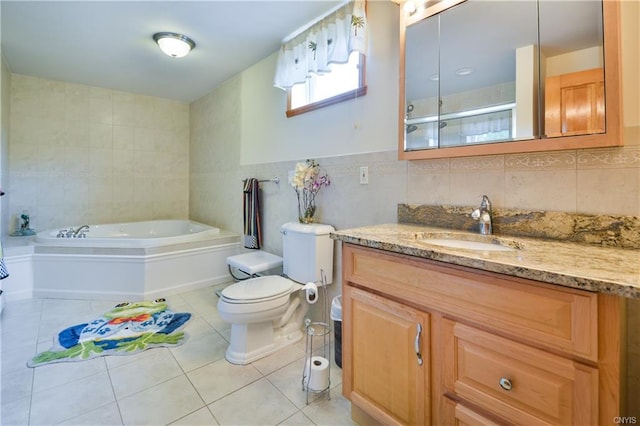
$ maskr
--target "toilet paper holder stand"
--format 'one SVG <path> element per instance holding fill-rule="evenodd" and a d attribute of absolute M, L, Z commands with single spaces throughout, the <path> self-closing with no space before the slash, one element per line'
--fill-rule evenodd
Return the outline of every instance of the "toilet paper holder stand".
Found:
<path fill-rule="evenodd" d="M 331 328 L 326 319 L 328 308 L 328 300 L 326 278 L 324 271 L 321 270 L 321 275 L 322 285 L 319 289 L 323 300 L 322 321 L 314 322 L 307 318 L 305 321 L 305 362 L 303 367 L 302 382 L 302 390 L 306 392 L 306 404 L 309 405 L 309 394 L 312 393 L 318 394 L 325 393 L 330 401 L 330 363 L 331 345 L 330 338 Z M 314 355 L 314 340 L 322 342 L 322 350 L 316 355 Z M 324 360 L 318 359 L 320 354 Z"/>

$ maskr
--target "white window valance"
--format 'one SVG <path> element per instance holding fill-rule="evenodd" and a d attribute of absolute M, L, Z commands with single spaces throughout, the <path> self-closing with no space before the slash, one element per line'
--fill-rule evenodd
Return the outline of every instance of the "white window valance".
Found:
<path fill-rule="evenodd" d="M 286 90 L 299 83 L 304 83 L 307 77 L 312 73 L 320 74 L 330 72 L 329 64 L 334 63 L 347 63 L 350 55 L 354 50 L 366 55 L 368 30 L 365 9 L 365 0 L 355 0 L 347 3 L 316 22 L 306 29 L 293 37 L 284 41 L 279 52 L 274 82 L 274 86 Z"/>

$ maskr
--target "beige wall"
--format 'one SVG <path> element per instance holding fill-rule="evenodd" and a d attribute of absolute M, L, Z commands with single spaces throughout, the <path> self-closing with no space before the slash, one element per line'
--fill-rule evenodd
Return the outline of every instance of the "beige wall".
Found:
<path fill-rule="evenodd" d="M 368 2 L 368 21 L 375 32 L 369 34 L 369 53 L 366 63 L 366 79 L 369 90 L 365 97 L 341 103 L 306 114 L 289 118 L 285 117 L 286 93 L 280 89 L 274 88 L 273 83 L 277 54 L 272 55 L 242 73 L 242 87 L 241 91 L 242 107 L 240 112 L 242 125 L 240 144 L 241 164 L 256 164 L 292 160 L 383 151 L 394 148 L 397 122 L 396 113 L 398 94 L 397 80 L 398 72 L 398 55 L 397 6 L 384 2 Z"/>
<path fill-rule="evenodd" d="M 268 246 L 279 252 L 279 235 L 275 231 L 281 223 L 296 219 L 295 192 L 286 184 L 287 174 L 296 161 L 317 157 L 333 179 L 332 185 L 322 191 L 319 201 L 320 219 L 341 228 L 395 220 L 395 203 L 400 202 L 435 204 L 474 205 L 487 193 L 497 207 L 603 214 L 638 215 L 640 207 L 640 134 L 638 102 L 634 93 L 638 93 L 637 2 L 623 2 L 623 52 L 625 146 L 621 148 L 537 153 L 405 162 L 395 159 L 398 67 L 397 7 L 389 2 L 370 2 L 369 17 L 373 31 L 367 63 L 369 93 L 363 98 L 319 111 L 288 119 L 284 118 L 285 95 L 271 86 L 274 61 L 270 56 L 191 105 L 192 147 L 191 216 L 216 223 L 236 231 L 242 231 L 240 180 L 254 175 L 262 179 L 278 176 L 282 182 L 279 186 L 269 183 L 263 184 L 264 229 Z M 358 166 L 369 166 L 370 185 L 359 185 Z"/>
<path fill-rule="evenodd" d="M 3 223 L 28 208 L 32 216 L 32 224 L 39 229 L 83 222 L 105 222 L 189 216 L 237 231 L 241 230 L 238 186 L 241 179 L 255 175 L 265 179 L 278 175 L 281 185 L 264 185 L 265 230 L 274 229 L 282 222 L 295 219 L 295 197 L 286 183 L 287 173 L 298 159 L 317 158 L 331 173 L 334 184 L 320 195 L 320 217 L 340 227 L 393 220 L 396 202 L 472 205 L 486 192 L 499 207 L 637 215 L 640 208 L 640 127 L 638 45 L 639 2 L 623 1 L 622 20 L 625 148 L 406 162 L 395 160 L 398 64 L 397 7 L 390 2 L 370 2 L 369 19 L 373 28 L 367 65 L 369 93 L 362 98 L 289 119 L 284 117 L 285 94 L 271 85 L 275 55 L 263 60 L 189 106 L 183 103 L 9 73 L 3 63 L 2 183 L 7 194 L 3 201 Z M 358 166 L 369 166 L 370 185 L 358 184 Z M 15 222 L 3 227 L 3 233 L 13 230 Z M 278 237 L 267 243 L 278 248 Z M 8 141 L 8 127 L 13 131 Z"/>
<path fill-rule="evenodd" d="M 339 229 L 395 221 L 397 203 L 476 205 L 486 193 L 497 207 L 603 214 L 639 215 L 640 206 L 640 128 L 638 120 L 637 36 L 634 32 L 640 19 L 630 10 L 638 5 L 623 4 L 624 64 L 625 147 L 619 148 L 405 162 L 396 160 L 396 131 L 398 64 L 398 8 L 390 2 L 369 2 L 368 15 L 372 31 L 367 67 L 369 93 L 360 99 L 289 119 L 284 118 L 286 95 L 271 86 L 274 68 L 274 57 L 266 58 L 191 105 L 191 150 L 190 215 L 194 219 L 212 223 L 242 233 L 242 207 L 241 179 L 249 177 L 264 179 L 279 177 L 281 184 L 265 183 L 261 185 L 265 249 L 281 254 L 280 225 L 297 219 L 295 194 L 286 182 L 288 173 L 298 161 L 316 157 L 332 178 L 331 186 L 322 190 L 318 198 L 319 220 Z M 359 185 L 359 166 L 368 166 L 370 184 Z M 338 262 L 334 282 L 339 283 L 340 267 Z M 339 294 L 339 286 L 332 286 L 330 294 Z"/>
<path fill-rule="evenodd" d="M 38 230 L 89 223 L 103 223 L 160 218 L 188 218 L 189 152 L 189 105 L 181 102 L 14 74 L 11 80 L 11 135 L 9 145 L 9 233 L 17 227 L 17 218 L 23 210 L 29 210 L 32 226 Z"/>
<path fill-rule="evenodd" d="M 231 79 L 190 106 L 177 102 L 110 90 L 11 74 L 3 67 L 4 95 L 3 119 L 11 118 L 12 136 L 7 143 L 7 123 L 3 123 L 3 148 L 9 152 L 8 167 L 3 167 L 4 185 L 10 197 L 5 197 L 2 216 L 14 218 L 24 209 L 30 210 L 33 225 L 39 229 L 83 222 L 106 222 L 187 216 L 237 231 L 241 231 L 241 200 L 238 188 L 242 179 L 253 175 L 262 178 L 280 177 L 282 184 L 263 184 L 265 229 L 268 245 L 279 251 L 279 235 L 272 232 L 283 222 L 296 219 L 295 196 L 287 182 L 287 173 L 298 160 L 317 157 L 333 178 L 333 185 L 322 192 L 319 199 L 320 219 L 341 227 L 395 220 L 396 202 L 475 205 L 481 194 L 488 194 L 496 206 L 577 212 L 637 215 L 640 208 L 640 117 L 638 77 L 638 2 L 622 2 L 625 148 L 406 162 L 395 160 L 398 64 L 397 6 L 389 2 L 371 2 L 368 12 L 372 30 L 367 65 L 369 93 L 362 98 L 289 119 L 284 117 L 285 93 L 272 87 L 274 54 Z M 359 185 L 358 166 L 369 166 L 370 185 Z"/>
<path fill-rule="evenodd" d="M 396 203 L 406 201 L 407 164 L 396 160 L 395 148 L 398 66 L 397 6 L 390 2 L 370 2 L 368 8 L 368 19 L 374 29 L 370 36 L 369 55 L 367 59 L 367 78 L 369 93 L 363 97 L 289 119 L 285 118 L 286 93 L 272 86 L 276 55 L 270 56 L 227 82 L 191 105 L 191 157 L 190 214 L 193 219 L 206 221 L 237 232 L 242 232 L 242 179 L 250 177 L 265 179 L 279 177 L 281 184 L 262 183 L 263 226 L 266 247 L 277 253 L 281 252 L 279 226 L 288 221 L 297 220 L 297 205 L 294 191 L 288 184 L 288 171 L 294 168 L 295 162 L 316 157 L 332 178 L 331 186 L 322 190 L 318 199 L 320 220 L 340 228 L 395 220 Z M 359 185 L 358 170 L 359 165 L 369 166 L 370 185 Z"/>

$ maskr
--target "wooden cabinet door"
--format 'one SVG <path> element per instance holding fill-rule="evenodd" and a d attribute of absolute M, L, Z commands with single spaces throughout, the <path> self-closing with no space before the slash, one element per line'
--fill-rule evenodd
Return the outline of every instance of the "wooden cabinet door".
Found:
<path fill-rule="evenodd" d="M 566 136 L 586 134 L 601 133 L 605 131 L 604 73 L 602 67 L 589 70 L 565 74 L 547 78 L 545 82 L 545 135 L 549 137 Z"/>
<path fill-rule="evenodd" d="M 350 380 L 344 388 L 348 393 L 347 398 L 383 424 L 429 424 L 429 414 L 424 405 L 428 384 L 429 358 L 429 326 L 428 315 L 406 306 L 360 290 L 345 286 L 343 293 L 343 306 L 345 317 L 343 324 L 343 335 L 347 335 L 348 347 L 343 347 L 343 355 L 348 354 L 343 361 L 347 361 L 349 365 L 342 368 L 350 372 Z"/>

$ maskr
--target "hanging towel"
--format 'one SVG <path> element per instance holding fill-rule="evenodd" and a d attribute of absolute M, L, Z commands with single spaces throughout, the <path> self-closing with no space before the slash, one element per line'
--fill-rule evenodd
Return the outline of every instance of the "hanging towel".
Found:
<path fill-rule="evenodd" d="M 245 181 L 243 190 L 244 194 L 243 208 L 244 216 L 244 247 L 250 249 L 259 249 L 261 246 L 261 236 L 259 206 L 259 184 L 258 180 L 254 178 L 250 178 Z"/>
<path fill-rule="evenodd" d="M 6 267 L 3 255 L 2 245 L 0 240 L 0 280 L 7 278 L 9 274 Z"/>

